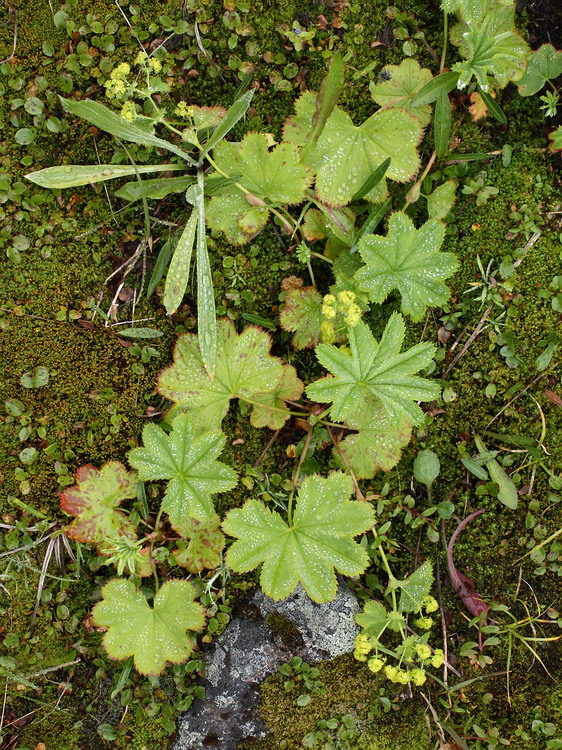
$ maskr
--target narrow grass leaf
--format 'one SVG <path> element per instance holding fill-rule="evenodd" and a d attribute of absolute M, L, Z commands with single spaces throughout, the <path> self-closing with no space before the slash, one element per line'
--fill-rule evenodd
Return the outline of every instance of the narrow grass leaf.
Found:
<path fill-rule="evenodd" d="M 175 164 L 147 165 L 137 167 L 125 165 L 99 164 L 101 165 L 63 165 L 51 167 L 27 174 L 26 178 L 36 184 L 46 188 L 55 189 L 61 189 L 96 183 L 140 173 L 148 173 L 183 170 L 186 166 Z"/>
<path fill-rule="evenodd" d="M 85 120 L 93 125 L 118 138 L 143 145 L 164 149 L 179 156 L 191 165 L 196 164 L 189 154 L 177 146 L 146 131 L 127 121 L 100 103 L 91 100 L 75 101 L 60 97 L 63 105 L 69 112 Z"/>
<path fill-rule="evenodd" d="M 201 152 L 201 159 L 223 139 L 227 134 L 245 114 L 250 104 L 254 93 L 254 88 L 244 94 L 238 99 L 234 103 L 228 110 L 224 118 L 221 122 L 215 129 L 203 148 Z"/>
<path fill-rule="evenodd" d="M 455 72 L 448 72 L 440 74 L 423 86 L 411 102 L 411 106 L 418 107 L 435 102 L 439 97 L 443 93 L 447 94 L 455 88 L 458 80 L 459 74 Z"/>
<path fill-rule="evenodd" d="M 391 162 L 391 157 L 389 157 L 383 161 L 380 166 L 375 169 L 372 173 L 365 181 L 359 190 L 353 195 L 352 200 L 353 202 L 361 199 L 377 185 L 383 178 Z"/>
<path fill-rule="evenodd" d="M 492 116 L 498 121 L 502 124 L 507 124 L 507 117 L 495 99 L 488 93 L 484 91 L 478 86 L 478 92 Z"/>
<path fill-rule="evenodd" d="M 343 59 L 340 52 L 336 52 L 331 59 L 328 72 L 321 84 L 319 92 L 316 100 L 316 110 L 313 117 L 312 124 L 312 130 L 307 140 L 307 143 L 302 152 L 302 159 L 305 161 L 308 154 L 314 147 L 318 140 L 326 124 L 336 105 L 342 90 L 345 79 Z"/>
<path fill-rule="evenodd" d="M 188 285 L 191 261 L 197 226 L 198 216 L 197 212 L 194 208 L 182 233 L 174 251 L 166 278 L 163 301 L 167 314 L 171 315 L 177 311 L 183 299 Z"/>
<path fill-rule="evenodd" d="M 437 100 L 434 115 L 434 144 L 437 155 L 440 159 L 448 152 L 451 126 L 451 108 L 449 98 L 447 92 L 442 92 Z"/>

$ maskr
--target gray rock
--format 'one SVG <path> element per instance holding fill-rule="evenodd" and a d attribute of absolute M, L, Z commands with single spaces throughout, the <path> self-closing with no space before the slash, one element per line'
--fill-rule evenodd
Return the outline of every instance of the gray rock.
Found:
<path fill-rule="evenodd" d="M 203 750 L 208 747 L 217 750 L 235 750 L 242 739 L 261 739 L 268 733 L 260 719 L 258 711 L 259 685 L 265 677 L 276 671 L 278 665 L 287 661 L 293 656 L 299 656 L 309 663 L 332 658 L 352 650 L 358 629 L 353 618 L 360 608 L 354 595 L 341 580 L 337 595 L 333 601 L 320 605 L 313 603 L 300 586 L 289 598 L 277 603 L 259 591 L 236 613 L 225 632 L 214 642 L 205 655 L 208 676 L 201 681 L 207 691 L 204 701 L 196 701 L 188 712 L 181 717 L 173 750 Z"/>

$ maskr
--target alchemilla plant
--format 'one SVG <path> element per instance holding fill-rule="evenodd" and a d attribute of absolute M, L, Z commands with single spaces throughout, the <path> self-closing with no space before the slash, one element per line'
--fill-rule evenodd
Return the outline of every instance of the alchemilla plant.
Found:
<path fill-rule="evenodd" d="M 446 249 L 447 220 L 455 200 L 455 182 L 446 179 L 418 203 L 431 165 L 450 156 L 451 109 L 449 95 L 456 87 L 471 94 L 501 122 L 506 118 L 495 98 L 510 83 L 516 83 L 522 96 L 535 94 L 562 72 L 561 53 L 548 46 L 532 53 L 515 28 L 512 0 L 442 0 L 443 15 L 455 14 L 449 37 L 460 57 L 445 71 L 445 52 L 436 75 L 411 58 L 390 66 L 370 88 L 374 113 L 358 123 L 337 103 L 346 78 L 343 57 L 335 51 L 319 91 L 303 91 L 285 123 L 281 143 L 268 132 L 241 132 L 254 91 L 250 89 L 225 109 L 178 100 L 163 77 L 161 60 L 143 50 L 133 61 L 117 64 L 104 84 L 107 103 L 89 99 L 61 99 L 66 112 L 120 139 L 166 153 L 166 160 L 149 164 L 60 165 L 28 174 L 30 181 L 56 190 L 130 176 L 114 195 L 128 202 L 140 201 L 148 220 L 150 201 L 181 193 L 189 209 L 169 262 L 161 301 L 172 316 L 185 298 L 195 253 L 198 333 L 180 333 L 171 362 L 158 376 L 155 389 L 169 404 L 161 423 L 146 424 L 141 444 L 128 452 L 129 468 L 117 461 L 83 466 L 76 472 L 76 484 L 61 493 L 61 508 L 75 518 L 65 528 L 66 535 L 80 543 L 94 545 L 100 558 L 119 575 L 105 585 L 93 612 L 94 625 L 105 628 L 104 645 L 111 659 L 133 658 L 139 673 L 154 675 L 189 658 L 206 616 L 194 582 L 205 571 L 247 573 L 259 569 L 260 586 L 275 601 L 289 596 L 300 584 L 315 603 L 331 601 L 337 590 L 336 573 L 355 579 L 374 569 L 385 583 L 357 617 L 356 658 L 394 682 L 421 686 L 444 661 L 444 652 L 430 643 L 435 610 L 432 563 L 426 560 L 402 580 L 393 573 L 387 528 L 378 528 L 375 498 L 364 494 L 359 483 L 396 466 L 413 433 L 428 423 L 424 409 L 441 398 L 442 384 L 432 376 L 436 346 L 423 340 L 412 344 L 411 325 L 450 301 L 449 281 L 460 266 L 457 257 Z M 258 235 L 269 221 L 289 239 L 297 259 L 310 276 L 310 286 L 296 284 L 288 290 L 278 316 L 295 350 L 312 349 L 324 375 L 306 384 L 295 367 L 271 353 L 272 335 L 254 324 L 238 331 L 231 320 L 217 317 L 206 234 L 220 234 L 233 246 L 245 245 Z M 280 430 L 295 417 L 306 433 L 293 457 L 297 461 L 285 497 L 275 505 L 252 495 L 222 518 L 215 512 L 215 496 L 240 486 L 237 471 L 220 459 L 226 442 L 223 420 L 236 401 L 255 429 Z M 155 514 L 141 517 L 127 505 L 144 496 L 144 482 L 161 482 L 162 496 Z M 311 469 L 306 460 L 311 444 L 331 446 L 326 475 Z M 433 138 L 430 162 L 422 166 L 419 144 Z M 159 259 L 155 287 L 162 277 L 167 263 Z M 553 94 L 546 103 L 550 113 L 557 103 Z M 553 148 L 559 146 L 559 131 L 553 131 Z M 236 127 L 241 140 L 230 140 Z M 163 561 L 167 580 L 160 580 Z"/>

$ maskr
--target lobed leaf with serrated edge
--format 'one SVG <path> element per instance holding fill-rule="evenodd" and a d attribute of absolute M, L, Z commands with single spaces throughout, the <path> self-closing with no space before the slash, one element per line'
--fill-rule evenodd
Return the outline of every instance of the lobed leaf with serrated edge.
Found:
<path fill-rule="evenodd" d="M 300 581 L 310 597 L 318 603 L 329 601 L 335 596 L 337 585 L 334 569 L 348 576 L 359 576 L 368 564 L 368 553 L 352 538 L 371 527 L 374 522 L 373 508 L 368 503 L 348 500 L 353 488 L 351 478 L 339 471 L 326 478 L 315 475 L 307 477 L 303 482 L 297 497 L 292 523 L 288 525 L 277 512 L 269 510 L 261 501 L 250 500 L 241 508 L 229 512 L 223 524 L 223 531 L 237 538 L 227 554 L 226 562 L 235 572 L 248 572 L 263 563 L 260 581 L 264 592 L 275 600 L 280 600 L 290 595 Z"/>
<path fill-rule="evenodd" d="M 220 430 L 206 432 L 196 437 L 189 415 L 181 414 L 174 420 L 172 430 L 168 436 L 162 428 L 154 424 L 147 424 L 143 430 L 144 447 L 131 450 L 128 455 L 129 462 L 138 472 L 143 481 L 165 479 L 169 480 L 161 507 L 169 516 L 171 525 L 176 529 L 188 517 L 203 519 L 213 515 L 214 511 L 211 495 L 232 489 L 237 483 L 237 473 L 228 466 L 216 460 L 225 445 L 226 437 Z"/>
<path fill-rule="evenodd" d="M 231 399 L 240 397 L 252 400 L 256 394 L 272 392 L 277 388 L 284 374 L 283 363 L 270 354 L 271 337 L 256 326 L 247 326 L 239 336 L 232 321 L 220 318 L 217 322 L 217 357 L 214 380 L 210 379 L 202 360 L 197 337 L 192 334 L 184 334 L 180 336 L 175 347 L 173 364 L 160 373 L 157 380 L 157 389 L 160 394 L 176 404 L 168 414 L 172 418 L 181 412 L 189 413 L 197 429 L 218 429 L 228 410 Z"/>
<path fill-rule="evenodd" d="M 177 542 L 177 549 L 173 550 L 172 554 L 177 564 L 188 569 L 191 573 L 199 573 L 205 569 L 215 569 L 220 563 L 221 557 L 220 553 L 225 543 L 224 536 L 220 530 L 220 518 L 215 514 L 202 521 L 198 521 L 192 518 L 186 519 L 176 526 L 176 530 L 184 538 Z"/>
<path fill-rule="evenodd" d="M 426 126 L 431 118 L 431 107 L 427 105 L 419 107 L 411 107 L 412 100 L 419 90 L 432 79 L 432 73 L 427 69 L 421 67 L 417 61 L 412 58 L 406 58 L 398 65 L 388 65 L 381 72 L 378 83 L 372 82 L 368 87 L 375 102 L 384 109 L 404 109 L 419 120 L 421 126 Z"/>
<path fill-rule="evenodd" d="M 64 530 L 67 536 L 80 542 L 94 544 L 100 555 L 106 556 L 110 554 L 111 541 L 119 537 L 126 537 L 132 540 L 137 540 L 136 526 L 118 507 L 124 500 L 135 498 L 138 484 L 136 475 L 130 472 L 119 461 L 109 461 L 98 470 L 95 466 L 88 464 L 81 467 L 76 471 L 77 484 L 64 490 L 60 495 L 60 503 L 63 511 L 76 517 Z"/>
<path fill-rule="evenodd" d="M 408 423 L 392 424 L 381 407 L 378 412 L 372 413 L 368 410 L 359 412 L 346 420 L 346 426 L 358 431 L 345 437 L 339 444 L 339 451 L 334 448 L 333 454 L 336 464 L 345 468 L 349 467 L 357 478 L 372 478 L 378 470 L 389 471 L 399 462 L 403 448 L 408 444 L 411 436 L 411 427 Z"/>
<path fill-rule="evenodd" d="M 428 306 L 436 307 L 442 305 L 449 299 L 450 291 L 442 280 L 452 275 L 458 267 L 457 257 L 451 253 L 439 252 L 445 236 L 445 226 L 439 221 L 430 218 L 418 231 L 408 216 L 401 212 L 395 212 L 390 217 L 387 236 L 373 235 L 363 235 L 358 244 L 359 252 L 366 265 L 357 271 L 354 278 L 373 302 L 382 303 L 394 288 L 401 293 L 401 311 L 411 316 L 414 321 L 422 320 Z"/>
<path fill-rule="evenodd" d="M 416 425 L 422 423 L 424 414 L 415 401 L 430 401 L 438 397 L 441 388 L 435 383 L 412 375 L 428 366 L 436 349 L 432 344 L 421 343 L 404 352 L 400 352 L 405 333 L 405 324 L 402 316 L 394 312 L 387 324 L 380 341 L 376 341 L 365 323 L 361 322 L 349 330 L 349 342 L 352 356 L 334 346 L 320 344 L 316 349 L 318 361 L 335 376 L 325 377 L 309 385 L 306 389 L 308 397 L 320 403 L 333 403 L 329 413 L 336 421 L 346 421 L 362 409 L 365 413 L 376 414 L 381 405 L 392 426 L 406 422 Z"/>
<path fill-rule="evenodd" d="M 135 666 L 140 673 L 155 675 L 162 672 L 167 662 L 182 663 L 188 659 L 193 649 L 192 639 L 187 635 L 186 630 L 200 631 L 204 627 L 205 617 L 203 606 L 193 601 L 196 595 L 196 589 L 187 581 L 171 580 L 164 583 L 154 597 L 154 607 L 150 606 L 144 595 L 131 581 L 124 579 L 113 579 L 102 588 L 103 599 L 93 608 L 93 621 L 96 626 L 108 628 L 103 638 L 103 644 L 109 658 L 121 660 L 133 655 Z"/>
<path fill-rule="evenodd" d="M 316 191 L 321 201 L 333 206 L 345 206 L 376 168 L 390 156 L 391 162 L 385 177 L 401 182 L 408 181 L 418 169 L 420 162 L 417 147 L 424 133 L 419 121 L 402 110 L 379 110 L 358 127 L 354 125 L 349 115 L 336 106 L 308 160 L 316 170 Z M 284 128 L 284 139 L 300 144 L 306 143 L 306 134 L 311 130 L 316 101 L 314 92 L 305 92 L 296 103 L 296 116 L 287 121 Z M 374 202 L 382 202 L 386 196 L 386 187 L 383 179 L 365 198 Z"/>
<path fill-rule="evenodd" d="M 280 429 L 290 416 L 289 410 L 285 404 L 287 400 L 295 401 L 300 398 L 304 389 L 304 383 L 298 378 L 295 368 L 290 365 L 284 365 L 283 377 L 276 389 L 268 393 L 256 394 L 253 399 L 254 404 L 250 418 L 251 424 L 255 427 L 268 427 L 275 430 Z"/>
<path fill-rule="evenodd" d="M 416 613 L 421 611 L 423 599 L 429 595 L 434 579 L 432 566 L 432 562 L 428 560 L 424 563 L 405 579 L 397 582 L 401 592 L 399 603 L 399 612 L 412 612 Z"/>

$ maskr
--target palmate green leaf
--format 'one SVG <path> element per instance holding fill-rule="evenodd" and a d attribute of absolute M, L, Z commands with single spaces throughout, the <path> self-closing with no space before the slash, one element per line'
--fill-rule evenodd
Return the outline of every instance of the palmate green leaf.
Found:
<path fill-rule="evenodd" d="M 223 531 L 238 539 L 227 552 L 226 563 L 236 572 L 248 572 L 263 563 L 260 580 L 264 592 L 276 601 L 291 595 L 300 580 L 311 599 L 319 603 L 331 600 L 336 595 L 337 585 L 334 568 L 346 576 L 358 576 L 366 569 L 369 559 L 366 551 L 352 539 L 369 529 L 374 522 L 373 509 L 369 503 L 348 500 L 353 488 L 350 476 L 337 472 L 326 478 L 315 475 L 307 477 L 300 488 L 291 524 L 287 524 L 277 512 L 269 510 L 261 501 L 248 500 L 243 508 L 229 511 L 223 524 Z"/>
<path fill-rule="evenodd" d="M 401 591 L 399 603 L 398 607 L 400 612 L 412 612 L 417 613 L 421 611 L 423 599 L 429 595 L 434 581 L 432 563 L 428 560 L 404 580 L 396 582 Z"/>
<path fill-rule="evenodd" d="M 436 188 L 431 194 L 426 196 L 429 218 L 438 220 L 445 219 L 450 212 L 456 200 L 456 183 L 452 180 L 447 180 Z"/>
<path fill-rule="evenodd" d="M 171 552 L 177 564 L 184 567 L 192 573 L 199 573 L 205 569 L 214 569 L 220 564 L 221 558 L 220 554 L 225 544 L 224 536 L 220 530 L 221 519 L 215 514 L 201 522 L 189 517 L 175 528 L 184 539 L 178 541 L 178 547 Z"/>
<path fill-rule="evenodd" d="M 25 177 L 36 184 L 51 189 L 61 189 L 96 183 L 131 175 L 148 173 L 185 170 L 185 165 L 171 164 L 130 166 L 126 165 L 102 164 L 98 165 L 63 165 L 50 167 L 27 174 Z"/>
<path fill-rule="evenodd" d="M 363 235 L 358 244 L 359 252 L 366 265 L 357 271 L 354 277 L 359 285 L 368 295 L 372 302 L 381 303 L 387 298 L 392 290 L 397 289 L 401 296 L 401 311 L 416 321 L 422 320 L 427 307 L 441 306 L 449 299 L 450 291 L 442 280 L 452 275 L 459 265 L 454 254 L 439 252 L 445 236 L 445 227 L 440 221 L 429 219 L 418 231 L 406 213 L 396 212 L 390 216 L 387 236 Z"/>
<path fill-rule="evenodd" d="M 431 119 L 431 109 L 428 105 L 420 106 L 413 106 L 412 101 L 418 91 L 432 79 L 432 74 L 428 69 L 422 68 L 414 58 L 406 58 L 398 65 L 389 65 L 384 68 L 379 75 L 379 83 L 371 82 L 369 86 L 369 90 L 375 102 L 384 109 L 403 109 L 407 111 L 419 121 L 421 125 L 425 127 Z"/>
<path fill-rule="evenodd" d="M 349 435 L 340 442 L 338 451 L 334 449 L 333 454 L 336 464 L 344 468 L 349 467 L 358 479 L 367 478 L 372 478 L 378 470 L 389 471 L 399 462 L 403 448 L 408 444 L 411 436 L 411 428 L 408 423 L 392 424 L 381 407 L 374 413 L 370 410 L 361 410 L 354 416 L 346 420 L 346 426 L 359 431 L 355 434 Z"/>
<path fill-rule="evenodd" d="M 477 18 L 459 23 L 451 30 L 451 41 L 459 46 L 459 51 L 464 61 L 455 63 L 451 70 L 459 74 L 457 86 L 461 89 L 466 87 L 474 77 L 477 83 L 484 92 L 488 92 L 494 80 L 502 89 L 511 81 L 517 81 L 523 76 L 527 63 L 527 56 L 530 50 L 527 44 L 515 30 L 514 13 L 514 4 L 507 5 L 499 0 L 491 0 L 486 4 L 489 9 L 484 17 L 479 10 Z M 465 10 L 472 7 L 469 3 L 465 3 Z"/>
<path fill-rule="evenodd" d="M 113 579 L 102 588 L 103 599 L 93 608 L 93 621 L 96 626 L 108 628 L 103 638 L 103 644 L 109 658 L 121 660 L 133 655 L 135 666 L 140 673 L 156 675 L 163 671 L 167 662 L 178 663 L 185 662 L 193 651 L 193 643 L 186 630 L 201 631 L 205 622 L 204 607 L 193 601 L 197 591 L 188 581 L 167 580 L 155 595 L 153 608 L 149 604 L 145 596 L 131 581 L 124 579 Z"/>
<path fill-rule="evenodd" d="M 431 401 L 439 396 L 440 388 L 437 384 L 413 374 L 429 366 L 436 348 L 429 343 L 421 343 L 404 352 L 400 352 L 405 334 L 405 324 L 402 315 L 394 313 L 387 324 L 380 341 L 376 341 L 366 324 L 361 322 L 349 329 L 349 342 L 352 356 L 334 346 L 320 344 L 316 349 L 318 361 L 335 376 L 325 377 L 309 385 L 306 389 L 308 397 L 320 403 L 333 403 L 330 412 L 332 419 L 344 422 L 352 418 L 361 410 L 372 415 L 382 406 L 391 425 L 396 426 L 405 422 L 415 425 L 421 424 L 425 415 L 415 401 Z"/>
<path fill-rule="evenodd" d="M 230 186 L 210 199 L 207 214 L 207 220 L 210 227 L 224 232 L 229 240 L 237 244 L 241 244 L 259 231 L 267 220 L 269 212 L 268 205 L 282 205 L 300 203 L 304 198 L 305 192 L 313 178 L 312 169 L 301 163 L 297 148 L 294 144 L 282 143 L 270 151 L 266 134 L 260 133 L 250 133 L 245 136 L 241 143 L 220 142 L 213 151 L 214 160 L 221 172 L 230 176 L 239 175 L 237 182 L 251 194 L 249 198 L 236 187 Z"/>
<path fill-rule="evenodd" d="M 519 94 L 523 96 L 530 96 L 541 90 L 547 81 L 553 80 L 562 74 L 562 51 L 556 49 L 550 44 L 544 44 L 537 50 L 531 52 L 528 58 L 527 68 L 524 74 L 517 83 Z"/>
<path fill-rule="evenodd" d="M 355 619 L 357 623 L 362 629 L 364 633 L 369 635 L 376 639 L 378 639 L 382 633 L 388 626 L 388 613 L 385 607 L 379 602 L 371 600 L 365 604 L 363 612 L 356 615 Z"/>
<path fill-rule="evenodd" d="M 211 517 L 214 511 L 211 495 L 232 489 L 237 483 L 237 473 L 228 466 L 216 460 L 224 446 L 227 437 L 220 431 L 210 431 L 196 437 L 190 418 L 184 414 L 174 420 L 171 434 L 167 434 L 156 424 L 147 424 L 143 430 L 144 447 L 132 449 L 128 455 L 128 459 L 143 481 L 165 479 L 169 480 L 161 507 L 168 515 L 173 528 L 178 530 L 189 516 L 199 520 Z"/>
<path fill-rule="evenodd" d="M 420 163 L 417 146 L 423 136 L 423 129 L 416 119 L 402 110 L 379 110 L 358 127 L 354 125 L 349 115 L 336 106 L 327 122 L 315 148 L 311 152 L 307 160 L 316 170 L 316 191 L 321 201 L 333 206 L 346 205 L 378 166 L 390 156 L 391 162 L 385 176 L 399 182 L 404 182 L 411 178 L 418 168 Z M 305 145 L 311 128 L 315 105 L 315 93 L 306 91 L 296 102 L 296 115 L 286 122 L 284 128 L 284 139 L 298 145 Z M 386 182 L 382 181 L 365 197 L 374 202 L 382 202 L 386 196 Z"/>
<path fill-rule="evenodd" d="M 130 472 L 118 461 L 109 461 L 99 469 L 90 464 L 82 466 L 76 471 L 77 484 L 64 490 L 60 495 L 61 510 L 76 517 L 64 530 L 67 536 L 80 542 L 94 544 L 100 555 L 106 556 L 110 554 L 111 542 L 120 537 L 136 540 L 136 525 L 118 508 L 124 500 L 136 498 L 138 480 L 136 475 Z"/>
<path fill-rule="evenodd" d="M 215 377 L 211 380 L 204 366 L 197 337 L 192 334 L 184 334 L 179 337 L 175 348 L 173 364 L 161 372 L 157 381 L 158 393 L 176 403 L 169 414 L 172 418 L 180 412 L 188 413 L 198 429 L 218 429 L 228 410 L 231 398 L 251 400 L 257 394 L 275 392 L 284 375 L 284 366 L 280 360 L 270 355 L 271 337 L 262 330 L 251 325 L 238 335 L 232 322 L 227 319 L 220 319 L 217 323 L 218 344 Z"/>

